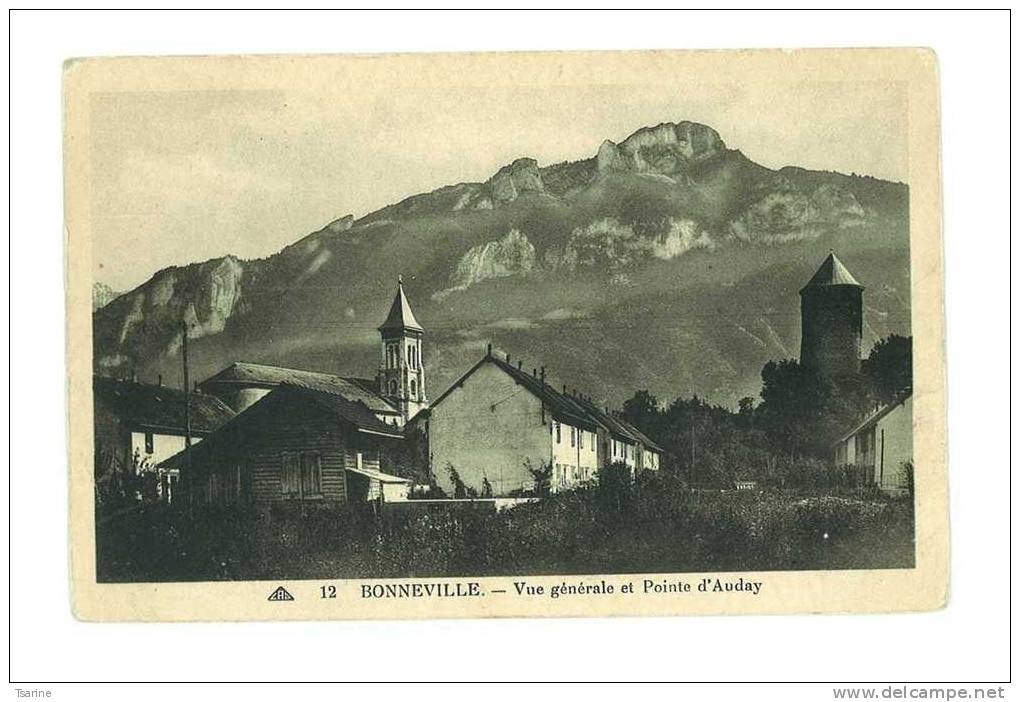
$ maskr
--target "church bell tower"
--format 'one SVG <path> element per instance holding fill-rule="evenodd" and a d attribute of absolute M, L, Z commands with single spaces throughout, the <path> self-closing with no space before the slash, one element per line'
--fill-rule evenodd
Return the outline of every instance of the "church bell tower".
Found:
<path fill-rule="evenodd" d="M 424 331 L 415 318 L 403 289 L 402 280 L 398 277 L 397 290 L 385 322 L 378 328 L 381 336 L 382 355 L 379 376 L 379 394 L 398 408 L 406 421 L 428 406 L 425 385 L 425 371 L 422 359 L 422 343 Z"/>
<path fill-rule="evenodd" d="M 800 292 L 802 334 L 800 360 L 801 366 L 826 379 L 834 379 L 855 374 L 859 372 L 862 330 L 862 306 L 863 288 L 834 253 L 830 253 L 816 273 Z"/>

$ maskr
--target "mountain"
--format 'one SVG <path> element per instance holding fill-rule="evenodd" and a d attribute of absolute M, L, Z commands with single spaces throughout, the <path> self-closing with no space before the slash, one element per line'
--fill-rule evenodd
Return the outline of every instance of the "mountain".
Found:
<path fill-rule="evenodd" d="M 690 121 L 642 128 L 620 143 L 605 141 L 591 158 L 547 166 L 519 157 L 483 182 L 461 183 L 414 196 L 357 219 L 346 215 L 265 259 L 243 261 L 231 256 L 159 271 L 149 281 L 98 309 L 94 316 L 96 371 L 104 374 L 179 377 L 180 319 L 190 322 L 192 377 L 203 378 L 236 359 L 371 376 L 378 363 L 378 332 L 399 274 L 427 335 L 425 361 L 430 371 L 429 394 L 435 397 L 475 361 L 489 341 L 531 367 L 545 365 L 553 379 L 615 404 L 642 387 L 667 400 L 696 393 L 727 405 L 759 391 L 761 366 L 768 360 L 797 356 L 799 348 L 799 291 L 832 247 L 865 287 L 865 348 L 884 335 L 910 332 L 908 186 L 867 177 L 787 167 L 771 171 L 726 146 L 716 130 Z"/>
<path fill-rule="evenodd" d="M 116 292 L 105 284 L 98 282 L 94 282 L 92 290 L 92 306 L 93 312 L 107 304 L 121 294 Z"/>

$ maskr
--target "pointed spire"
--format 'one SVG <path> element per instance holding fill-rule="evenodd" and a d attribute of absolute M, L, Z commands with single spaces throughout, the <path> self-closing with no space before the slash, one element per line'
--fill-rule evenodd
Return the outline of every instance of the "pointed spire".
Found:
<path fill-rule="evenodd" d="M 398 276 L 397 291 L 386 319 L 378 329 L 380 332 L 394 330 L 411 330 L 420 332 L 424 331 L 415 318 L 403 289 L 402 276 Z"/>
<path fill-rule="evenodd" d="M 840 285 L 862 287 L 840 260 L 835 255 L 831 249 L 829 254 L 815 274 L 804 287 L 801 292 L 809 288 L 814 288 Z"/>

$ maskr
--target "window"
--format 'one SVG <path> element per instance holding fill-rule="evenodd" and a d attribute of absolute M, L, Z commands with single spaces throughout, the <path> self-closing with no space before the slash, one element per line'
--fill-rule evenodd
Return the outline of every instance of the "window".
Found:
<path fill-rule="evenodd" d="M 296 454 L 289 453 L 281 454 L 281 480 L 282 492 L 284 496 L 298 496 L 300 493 L 299 458 Z"/>
<path fill-rule="evenodd" d="M 394 396 L 397 394 L 397 384 L 396 380 L 390 380 L 389 385 L 389 395 Z"/>
<path fill-rule="evenodd" d="M 144 437 L 145 447 L 145 452 L 148 454 L 152 454 L 154 451 L 154 438 L 152 433 L 145 433 Z"/>
<path fill-rule="evenodd" d="M 617 443 L 614 439 L 612 442 L 612 454 L 614 458 L 616 457 L 617 453 Z"/>
<path fill-rule="evenodd" d="M 595 453 L 596 448 L 597 436 L 594 432 L 590 444 L 590 450 Z"/>
<path fill-rule="evenodd" d="M 554 422 L 555 426 L 556 442 L 557 444 L 561 443 L 561 424 L 558 422 Z"/>
<path fill-rule="evenodd" d="M 583 449 L 584 447 L 584 436 L 585 432 L 583 430 L 579 430 L 578 436 L 579 438 L 579 448 Z"/>
<path fill-rule="evenodd" d="M 301 455 L 301 493 L 304 496 L 315 495 L 321 495 L 321 462 L 319 453 L 305 453 Z"/>
<path fill-rule="evenodd" d="M 413 378 L 410 382 L 410 393 L 412 398 L 417 398 L 417 392 L 416 394 L 417 387 L 416 382 Z"/>
<path fill-rule="evenodd" d="M 571 447 L 574 447 L 576 444 L 575 431 L 576 431 L 574 427 L 571 427 L 570 432 L 570 439 Z"/>

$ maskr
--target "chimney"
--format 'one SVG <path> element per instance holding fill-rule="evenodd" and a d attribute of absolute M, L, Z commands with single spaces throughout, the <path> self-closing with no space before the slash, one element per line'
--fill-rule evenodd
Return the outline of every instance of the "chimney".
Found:
<path fill-rule="evenodd" d="M 163 378 L 162 374 L 158 374 L 157 379 L 157 385 L 161 387 L 162 387 L 163 383 Z"/>
<path fill-rule="evenodd" d="M 533 367 L 532 372 L 533 377 L 537 377 L 537 369 Z"/>
<path fill-rule="evenodd" d="M 487 357 L 491 357 L 492 355 L 492 344 L 488 342 L 487 349 L 487 354 L 486 352 Z"/>
<path fill-rule="evenodd" d="M 507 353 L 506 354 L 506 360 L 507 364 L 510 364 L 511 362 L 511 356 L 509 352 Z"/>
<path fill-rule="evenodd" d="M 568 389 L 566 384 L 563 384 L 562 389 L 562 393 L 567 395 Z"/>
<path fill-rule="evenodd" d="M 519 359 L 517 363 L 517 367 L 519 371 L 520 370 L 522 369 L 522 360 Z"/>
<path fill-rule="evenodd" d="M 545 384 L 546 374 L 546 370 L 544 366 L 542 366 L 540 370 L 540 376 L 543 387 Z"/>

